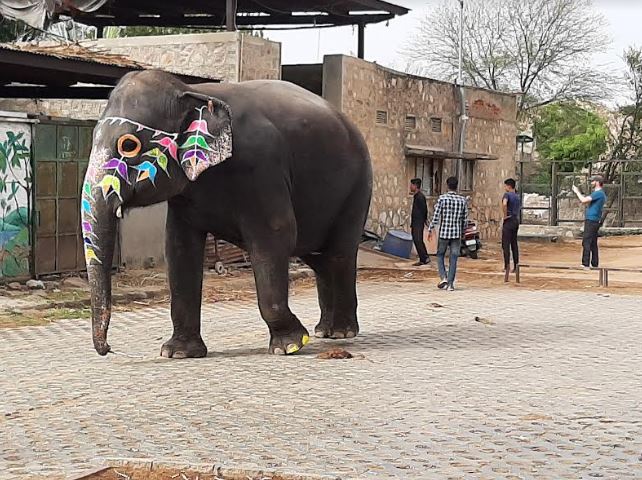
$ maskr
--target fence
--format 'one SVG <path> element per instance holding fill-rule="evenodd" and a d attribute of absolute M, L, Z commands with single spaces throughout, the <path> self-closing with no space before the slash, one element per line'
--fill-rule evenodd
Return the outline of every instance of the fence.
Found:
<path fill-rule="evenodd" d="M 605 216 L 604 225 L 617 227 L 642 226 L 642 164 L 642 160 L 617 160 L 606 162 L 566 161 L 536 162 L 530 161 L 519 161 L 519 190 L 522 202 L 522 223 L 529 224 L 556 226 L 561 224 L 580 223 L 584 221 L 584 211 L 572 190 L 572 186 L 576 185 L 586 194 L 590 192 L 590 176 L 601 173 L 605 167 L 616 174 L 605 184 L 604 189 L 608 199 L 604 211 Z"/>

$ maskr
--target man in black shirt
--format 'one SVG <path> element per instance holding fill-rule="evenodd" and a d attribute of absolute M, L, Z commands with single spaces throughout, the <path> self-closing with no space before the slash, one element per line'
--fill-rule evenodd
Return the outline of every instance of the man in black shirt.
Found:
<path fill-rule="evenodd" d="M 413 241 L 419 257 L 419 262 L 413 265 L 418 266 L 426 265 L 430 263 L 426 247 L 424 243 L 423 235 L 428 216 L 428 211 L 425 197 L 421 190 L 421 179 L 417 178 L 411 180 L 410 191 L 414 196 L 411 217 L 411 230 Z"/>

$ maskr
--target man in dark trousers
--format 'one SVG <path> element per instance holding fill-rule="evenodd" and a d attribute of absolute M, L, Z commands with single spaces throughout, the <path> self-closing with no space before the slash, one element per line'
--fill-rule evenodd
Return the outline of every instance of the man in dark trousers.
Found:
<path fill-rule="evenodd" d="M 504 181 L 505 192 L 502 199 L 503 222 L 502 231 L 502 245 L 504 260 L 505 282 L 509 280 L 511 249 L 513 254 L 514 272 L 517 268 L 519 263 L 518 234 L 520 222 L 520 216 L 521 204 L 519 195 L 516 192 L 516 183 L 514 179 L 510 178 Z"/>
<path fill-rule="evenodd" d="M 410 193 L 413 194 L 413 203 L 411 215 L 411 231 L 414 244 L 420 260 L 413 266 L 419 266 L 428 265 L 430 261 L 424 241 L 423 235 L 425 226 L 427 222 L 428 214 L 426 199 L 421 189 L 422 181 L 418 178 L 411 179 L 410 189 Z"/>
<path fill-rule="evenodd" d="M 607 199 L 606 195 L 603 190 L 604 180 L 602 176 L 596 175 L 590 178 L 591 184 L 594 191 L 589 196 L 584 196 L 576 185 L 573 185 L 573 190 L 582 204 L 586 206 L 583 240 L 582 266 L 586 269 L 595 268 L 599 266 L 598 236 L 602 220 L 602 212 Z"/>

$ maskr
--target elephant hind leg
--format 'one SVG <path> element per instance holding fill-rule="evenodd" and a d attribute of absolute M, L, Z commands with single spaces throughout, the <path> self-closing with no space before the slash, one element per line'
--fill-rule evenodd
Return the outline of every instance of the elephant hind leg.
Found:
<path fill-rule="evenodd" d="M 327 252 L 316 255 L 309 255 L 302 258 L 315 272 L 321 315 L 320 321 L 315 328 L 315 336 L 322 338 L 331 338 L 338 339 L 355 337 L 359 332 L 357 317 L 356 274 L 356 252 L 348 254 L 335 254 Z"/>

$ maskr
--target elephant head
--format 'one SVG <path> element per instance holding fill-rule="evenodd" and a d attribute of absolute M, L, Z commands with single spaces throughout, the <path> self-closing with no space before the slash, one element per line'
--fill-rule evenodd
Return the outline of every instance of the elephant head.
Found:
<path fill-rule="evenodd" d="M 196 181 L 203 171 L 229 158 L 232 148 L 231 112 L 229 106 L 218 99 L 195 91 L 171 75 L 153 71 L 126 74 L 111 94 L 106 108 L 94 131 L 92 150 L 82 189 L 81 208 L 82 230 L 88 274 L 91 291 L 93 344 L 98 354 L 105 355 L 111 350 L 106 340 L 111 314 L 111 272 L 118 219 L 127 208 L 162 202 L 182 192 L 190 182 Z"/>

